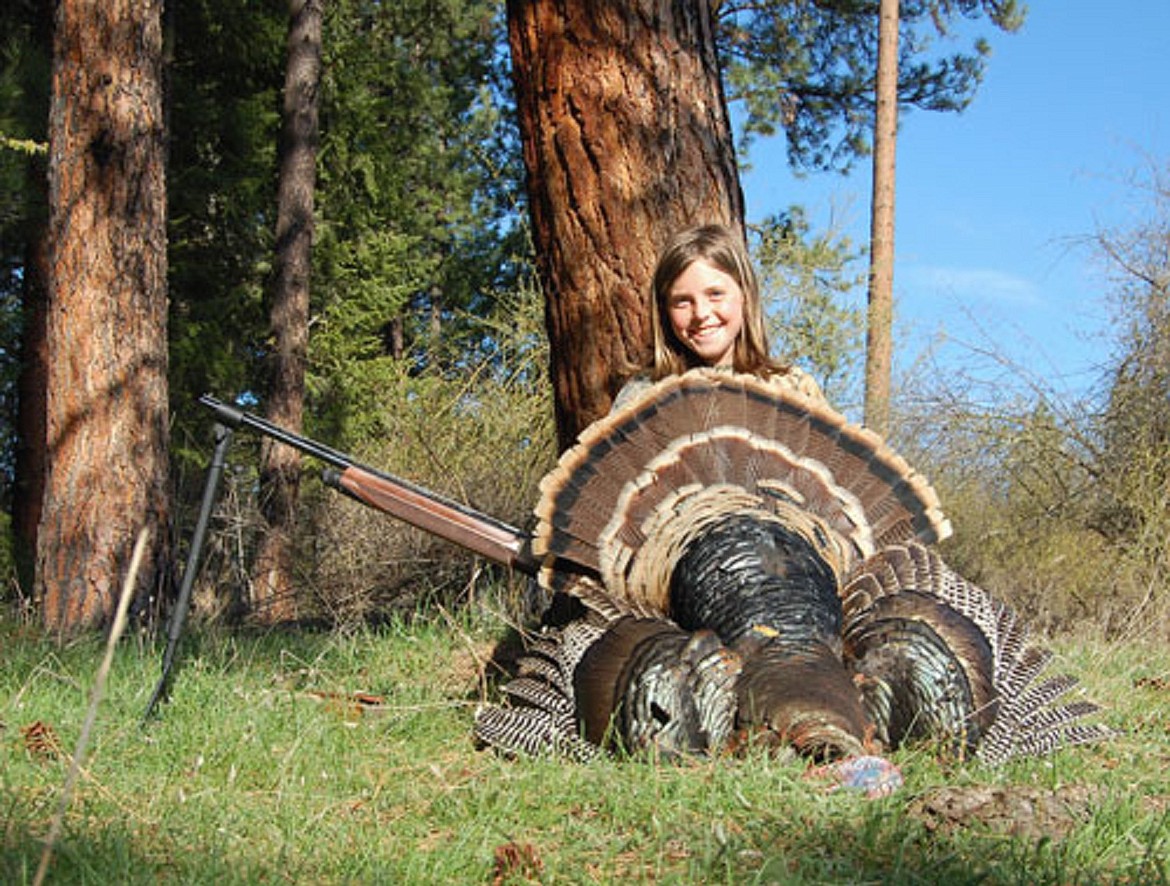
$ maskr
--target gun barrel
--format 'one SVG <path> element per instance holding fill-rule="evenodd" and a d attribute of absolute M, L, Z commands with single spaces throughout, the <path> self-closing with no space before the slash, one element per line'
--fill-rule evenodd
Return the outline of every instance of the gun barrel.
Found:
<path fill-rule="evenodd" d="M 296 434 L 244 410 L 221 401 L 209 394 L 204 394 L 200 399 L 200 403 L 212 409 L 220 423 L 233 428 L 245 427 L 290 446 L 338 468 L 344 469 L 354 464 L 352 458 L 345 454 L 322 444 Z"/>

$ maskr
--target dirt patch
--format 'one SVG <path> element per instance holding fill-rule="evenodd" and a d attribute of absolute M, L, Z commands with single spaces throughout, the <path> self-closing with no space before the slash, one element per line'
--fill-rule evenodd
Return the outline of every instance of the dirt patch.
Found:
<path fill-rule="evenodd" d="M 910 804 L 909 813 L 922 821 L 928 829 L 950 832 L 960 828 L 980 826 L 998 833 L 1031 838 L 1060 838 L 1088 822 L 1102 798 L 1100 789 L 1084 785 L 1070 785 L 1051 790 L 1028 787 L 1000 786 L 943 787 L 930 791 Z"/>

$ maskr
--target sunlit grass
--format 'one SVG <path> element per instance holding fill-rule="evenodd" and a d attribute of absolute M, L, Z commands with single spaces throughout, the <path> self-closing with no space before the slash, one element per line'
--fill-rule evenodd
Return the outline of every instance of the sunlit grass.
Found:
<path fill-rule="evenodd" d="M 780 882 L 785 883 L 1165 883 L 1170 836 L 1169 652 L 1155 644 L 1122 646 L 1062 642 L 1061 664 L 1081 675 L 1111 724 L 1128 730 L 1118 741 L 991 770 L 973 764 L 941 763 L 921 749 L 898 753 L 907 786 L 892 798 L 873 801 L 827 790 L 798 759 L 760 755 L 671 766 L 631 760 L 572 765 L 553 760 L 509 761 L 472 747 L 470 724 L 481 691 L 480 668 L 503 629 L 496 621 L 469 619 L 463 624 L 425 623 L 352 633 L 197 634 L 188 639 L 169 703 L 145 727 L 139 722 L 159 671 L 159 649 L 135 640 L 122 643 L 48 882 L 131 883 L 359 882 L 438 883 Z M 0 625 L 0 883 L 30 882 L 54 811 L 102 646 L 96 637 L 61 649 L 8 622 Z M 942 811 L 974 798 L 986 801 L 979 813 L 948 819 Z M 1030 813 L 1012 797 L 1053 798 L 1053 810 Z"/>

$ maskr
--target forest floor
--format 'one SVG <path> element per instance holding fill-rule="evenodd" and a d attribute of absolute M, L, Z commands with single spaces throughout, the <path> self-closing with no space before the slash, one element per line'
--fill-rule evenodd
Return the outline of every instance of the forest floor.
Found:
<path fill-rule="evenodd" d="M 554 760 L 509 760 L 473 747 L 470 727 L 476 704 L 488 694 L 492 653 L 506 630 L 490 616 L 466 616 L 350 632 L 195 630 L 184 641 L 170 699 L 144 724 L 143 713 L 159 675 L 161 647 L 142 638 L 123 640 L 52 851 L 47 883 L 617 883 L 1168 883 L 1170 868 L 1170 650 L 1156 642 L 1115 645 L 1066 639 L 1056 643 L 1058 668 L 1081 676 L 1087 694 L 1104 705 L 1104 720 L 1123 732 L 1116 740 L 992 769 L 970 762 L 941 762 L 927 748 L 907 749 L 893 755 L 906 777 L 902 790 L 879 800 L 837 790 L 792 756 L 759 754 L 675 764 L 610 759 L 583 765 Z M 44 640 L 33 628 L 0 617 L 0 883 L 32 883 L 61 800 L 104 646 L 96 636 L 62 647 Z"/>

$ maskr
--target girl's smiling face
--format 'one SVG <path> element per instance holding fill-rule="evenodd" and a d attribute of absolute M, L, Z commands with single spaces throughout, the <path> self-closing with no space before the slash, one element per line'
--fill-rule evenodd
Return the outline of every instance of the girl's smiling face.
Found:
<path fill-rule="evenodd" d="M 740 287 L 732 277 L 702 259 L 695 259 L 671 284 L 666 306 L 669 323 L 676 337 L 708 366 L 731 366 L 733 359 L 735 343 L 743 326 L 744 295 Z"/>

